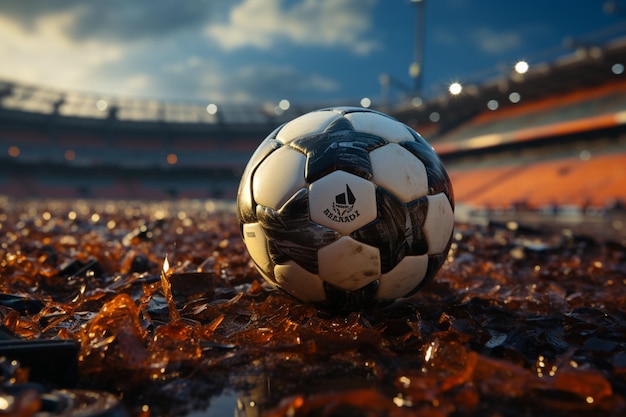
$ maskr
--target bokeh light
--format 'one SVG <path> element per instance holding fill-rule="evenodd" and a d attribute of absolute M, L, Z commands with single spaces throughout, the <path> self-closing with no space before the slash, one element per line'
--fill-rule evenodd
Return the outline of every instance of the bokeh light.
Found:
<path fill-rule="evenodd" d="M 206 110 L 208 114 L 213 115 L 217 113 L 218 109 L 217 105 L 213 103 L 207 105 Z"/>
<path fill-rule="evenodd" d="M 462 91 L 462 85 L 458 82 L 455 82 L 451 83 L 448 89 L 450 94 L 455 95 L 457 95 L 461 93 Z"/>
<path fill-rule="evenodd" d="M 171 153 L 167 155 L 166 159 L 168 164 L 170 165 L 174 165 L 178 162 L 178 158 L 176 154 L 172 153 Z"/>
<path fill-rule="evenodd" d="M 96 108 L 101 111 L 105 111 L 108 107 L 108 104 L 106 100 L 102 99 L 101 99 L 96 102 Z"/>
<path fill-rule="evenodd" d="M 519 74 L 525 74 L 529 69 L 529 65 L 526 61 L 522 60 L 521 60 L 517 62 L 514 67 L 515 71 Z"/>

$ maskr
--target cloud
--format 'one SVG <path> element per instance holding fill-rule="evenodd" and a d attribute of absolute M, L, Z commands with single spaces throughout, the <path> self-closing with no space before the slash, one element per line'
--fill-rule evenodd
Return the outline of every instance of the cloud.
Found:
<path fill-rule="evenodd" d="M 19 23 L 27 30 L 34 30 L 40 20 L 52 15 L 71 13 L 74 17 L 65 28 L 67 36 L 76 41 L 81 41 L 94 39 L 131 41 L 156 36 L 162 37 L 180 31 L 201 27 L 210 17 L 219 1 L 209 2 L 202 0 L 173 1 L 169 0 L 152 0 L 148 3 L 139 1 L 117 0 L 98 1 L 70 0 L 57 1 L 41 0 L 0 0 L 0 13 Z"/>
<path fill-rule="evenodd" d="M 266 50 L 275 47 L 286 41 L 299 45 L 330 46 L 341 46 L 357 54 L 364 55 L 380 47 L 379 43 L 366 37 L 371 24 L 370 15 L 376 0 L 352 0 L 328 1 L 306 0 L 287 6 L 285 0 L 245 0 L 231 10 L 227 23 L 208 25 L 205 30 L 206 35 L 213 39 L 222 49 L 231 50 L 244 47 L 252 47 Z"/>
<path fill-rule="evenodd" d="M 42 84 L 50 83 L 66 87 L 74 86 L 82 80 L 88 78 L 93 68 L 112 62 L 120 60 L 124 53 L 122 48 L 114 44 L 106 44 L 93 40 L 85 41 L 79 49 L 71 39 L 66 36 L 65 29 L 70 25 L 74 18 L 74 13 L 67 11 L 46 14 L 31 23 L 30 27 L 26 27 L 11 19 L 0 15 L 0 62 L 4 62 L 0 67 L 0 76 L 7 78 Z"/>
<path fill-rule="evenodd" d="M 321 2 L 308 0 L 285 3 L 278 0 L 265 0 L 256 4 L 259 9 L 258 26 L 251 26 L 252 37 L 262 43 L 256 48 L 269 48 L 282 44 L 278 53 L 268 54 L 266 49 L 236 49 L 224 55 L 219 43 L 208 43 L 202 33 L 203 28 L 215 27 L 234 32 L 251 18 L 245 7 L 255 6 L 255 1 L 246 0 L 234 9 L 223 9 L 222 17 L 231 16 L 228 24 L 212 26 L 208 23 L 219 15 L 207 17 L 206 10 L 192 18 L 188 16 L 198 2 L 192 1 L 188 11 L 173 14 L 162 8 L 158 12 L 153 9 L 176 3 L 156 0 L 142 7 L 119 0 L 103 2 L 28 0 L 12 1 L 0 0 L 0 78 L 74 92 L 162 99 L 207 100 L 218 102 L 249 102 L 272 101 L 287 98 L 295 103 L 307 99 L 322 100 L 343 90 L 342 82 L 313 66 L 305 64 L 313 58 L 303 46 L 340 46 L 339 50 L 327 48 L 332 57 L 345 57 L 347 48 L 355 54 L 370 52 L 378 44 L 365 36 L 370 26 L 369 15 L 375 0 L 348 0 Z M 251 44 L 247 32 L 232 44 L 234 49 Z M 144 22 L 138 17 L 144 9 L 147 17 L 165 14 L 151 23 Z M 232 15 L 237 8 L 245 8 L 242 17 L 233 24 Z M 228 0 L 214 0 L 211 4 L 214 10 L 232 2 Z M 157 23 L 166 21 L 170 15 L 173 22 L 165 23 L 159 30 Z M 295 43 L 298 56 L 290 55 Z M 280 19 L 287 19 L 281 27 Z"/>
<path fill-rule="evenodd" d="M 340 89 L 341 85 L 338 81 L 313 73 L 302 71 L 290 65 L 282 64 L 257 63 L 228 67 L 223 66 L 221 62 L 197 57 L 193 57 L 179 62 L 171 63 L 165 66 L 162 78 L 170 81 L 170 85 L 175 85 L 178 89 L 194 91 L 195 99 L 201 99 L 219 102 L 244 102 L 277 101 L 284 98 L 288 98 L 293 102 L 298 102 L 297 97 L 323 97 Z"/>

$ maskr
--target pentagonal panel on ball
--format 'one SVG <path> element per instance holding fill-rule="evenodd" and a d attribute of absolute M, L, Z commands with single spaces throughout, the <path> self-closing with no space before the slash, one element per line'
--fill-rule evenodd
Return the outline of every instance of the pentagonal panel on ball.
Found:
<path fill-rule="evenodd" d="M 384 300 L 394 300 L 405 296 L 412 290 L 417 287 L 424 278 L 428 268 L 428 255 L 421 255 L 417 256 L 406 256 L 389 272 L 381 275 L 377 294 L 377 298 Z"/>
<path fill-rule="evenodd" d="M 290 143 L 292 141 L 306 135 L 307 136 L 323 132 L 333 121 L 342 117 L 339 113 L 331 111 L 314 111 L 296 118 L 284 125 L 277 135 L 277 140 L 284 144 Z"/>
<path fill-rule="evenodd" d="M 393 194 L 404 203 L 408 202 L 424 196 L 428 195 L 428 177 L 426 168 L 420 160 L 400 145 L 392 143 L 376 149 L 370 152 L 370 159 L 372 166 L 373 180 L 377 185 L 381 186 Z"/>
<path fill-rule="evenodd" d="M 352 291 L 363 287 L 376 279 L 380 276 L 380 258 L 378 249 L 374 247 L 361 243 L 346 235 L 335 242 L 324 247 L 318 250 L 319 275 L 321 279 L 333 285 L 342 289 Z"/>
<path fill-rule="evenodd" d="M 381 137 L 391 142 L 400 142 L 409 140 L 413 140 L 412 136 L 406 126 L 393 118 L 374 112 L 369 111 L 367 112 L 357 112 L 347 113 L 345 116 L 352 124 L 356 131 L 368 133 Z"/>
<path fill-rule="evenodd" d="M 278 285 L 284 290 L 293 296 L 304 302 L 320 302 L 325 300 L 325 293 L 322 280 L 318 276 L 307 271 L 292 261 L 288 261 L 287 263 L 276 266 L 274 272 Z"/>
<path fill-rule="evenodd" d="M 454 213 L 450 203 L 447 197 L 444 193 L 428 196 L 428 209 L 424 226 L 424 231 L 428 244 L 428 254 L 438 254 L 444 251 L 450 240 L 454 227 Z"/>
<path fill-rule="evenodd" d="M 294 193 L 306 185 L 304 173 L 306 158 L 303 154 L 289 147 L 285 146 L 278 149 L 269 155 L 259 166 L 253 174 L 252 188 L 254 200 L 259 204 L 275 209 L 282 207 L 286 201 L 290 199 Z"/>
<path fill-rule="evenodd" d="M 315 222 L 338 231 L 346 235 L 376 219 L 377 211 L 375 187 L 372 182 L 343 171 L 335 171 L 310 184 L 309 201 L 311 219 Z"/>

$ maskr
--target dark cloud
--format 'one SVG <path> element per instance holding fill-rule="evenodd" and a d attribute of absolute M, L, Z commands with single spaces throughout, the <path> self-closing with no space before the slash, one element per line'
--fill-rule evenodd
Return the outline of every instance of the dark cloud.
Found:
<path fill-rule="evenodd" d="M 0 0 L 0 13 L 20 23 L 27 29 L 32 29 L 39 18 L 56 13 L 67 12 L 75 12 L 75 18 L 67 29 L 67 35 L 76 41 L 91 39 L 116 40 L 131 41 L 144 38 L 164 36 L 179 31 L 197 28 L 207 22 L 218 7 L 228 2 L 227 0 L 187 0 L 183 1 L 161 0 L 142 1 L 120 0 L 97 1 L 73 0 L 54 1 L 48 0 Z"/>

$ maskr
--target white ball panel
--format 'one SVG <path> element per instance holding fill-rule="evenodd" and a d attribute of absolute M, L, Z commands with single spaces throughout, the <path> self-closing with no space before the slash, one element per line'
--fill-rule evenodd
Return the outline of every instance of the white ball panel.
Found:
<path fill-rule="evenodd" d="M 380 254 L 377 248 L 361 243 L 347 236 L 345 236 L 332 243 L 318 250 L 318 254 L 319 274 L 321 279 L 340 288 L 347 290 L 355 290 L 363 287 L 373 281 L 379 278 L 380 274 Z"/>
<path fill-rule="evenodd" d="M 276 280 L 280 287 L 296 298 L 306 302 L 319 302 L 325 300 L 325 294 L 322 280 L 318 276 L 307 271 L 292 261 L 289 261 L 285 264 L 277 265 L 274 270 Z"/>
<path fill-rule="evenodd" d="M 246 247 L 250 256 L 257 266 L 257 268 L 264 277 L 271 282 L 274 281 L 273 277 L 268 277 L 265 271 L 271 271 L 272 267 L 272 263 L 267 248 L 267 240 L 264 231 L 259 223 L 243 224 L 243 239 L 246 245 Z"/>
<path fill-rule="evenodd" d="M 311 219 L 317 223 L 335 230 L 346 235 L 376 219 L 377 215 L 377 209 L 375 187 L 372 182 L 343 171 L 335 171 L 310 184 L 309 202 Z"/>
<path fill-rule="evenodd" d="M 410 291 L 416 287 L 423 279 L 426 273 L 428 266 L 428 255 L 422 255 L 418 256 L 406 256 L 389 272 L 381 275 L 377 295 L 378 299 L 391 300 L 403 297 Z"/>
<path fill-rule="evenodd" d="M 437 254 L 444 251 L 448 243 L 454 227 L 454 213 L 449 201 L 444 192 L 427 197 L 429 201 L 428 210 L 424 226 L 424 231 L 428 244 L 428 254 Z"/>
<path fill-rule="evenodd" d="M 414 140 L 412 136 L 405 125 L 397 121 L 379 114 L 371 112 L 352 112 L 354 113 L 349 113 L 345 116 L 352 124 L 356 131 L 374 134 L 386 139 L 391 142 L 399 142 L 411 140 Z"/>
<path fill-rule="evenodd" d="M 278 133 L 277 140 L 285 144 L 290 142 L 303 136 L 308 136 L 313 134 L 320 133 L 333 121 L 341 117 L 341 114 L 331 111 L 318 111 L 305 114 L 287 123 Z"/>
<path fill-rule="evenodd" d="M 304 178 L 306 159 L 305 155 L 289 147 L 282 147 L 270 154 L 259 166 L 253 176 L 253 182 L 252 186 L 254 199 L 257 203 L 271 208 L 278 209 L 298 190 L 306 186 L 305 176 Z"/>
<path fill-rule="evenodd" d="M 385 188 L 392 193 L 403 202 L 408 202 L 424 196 L 428 195 L 428 178 L 426 169 L 423 163 L 416 157 L 400 145 L 392 143 L 376 149 L 369 153 L 372 166 L 373 176 L 373 180 L 376 184 Z"/>

